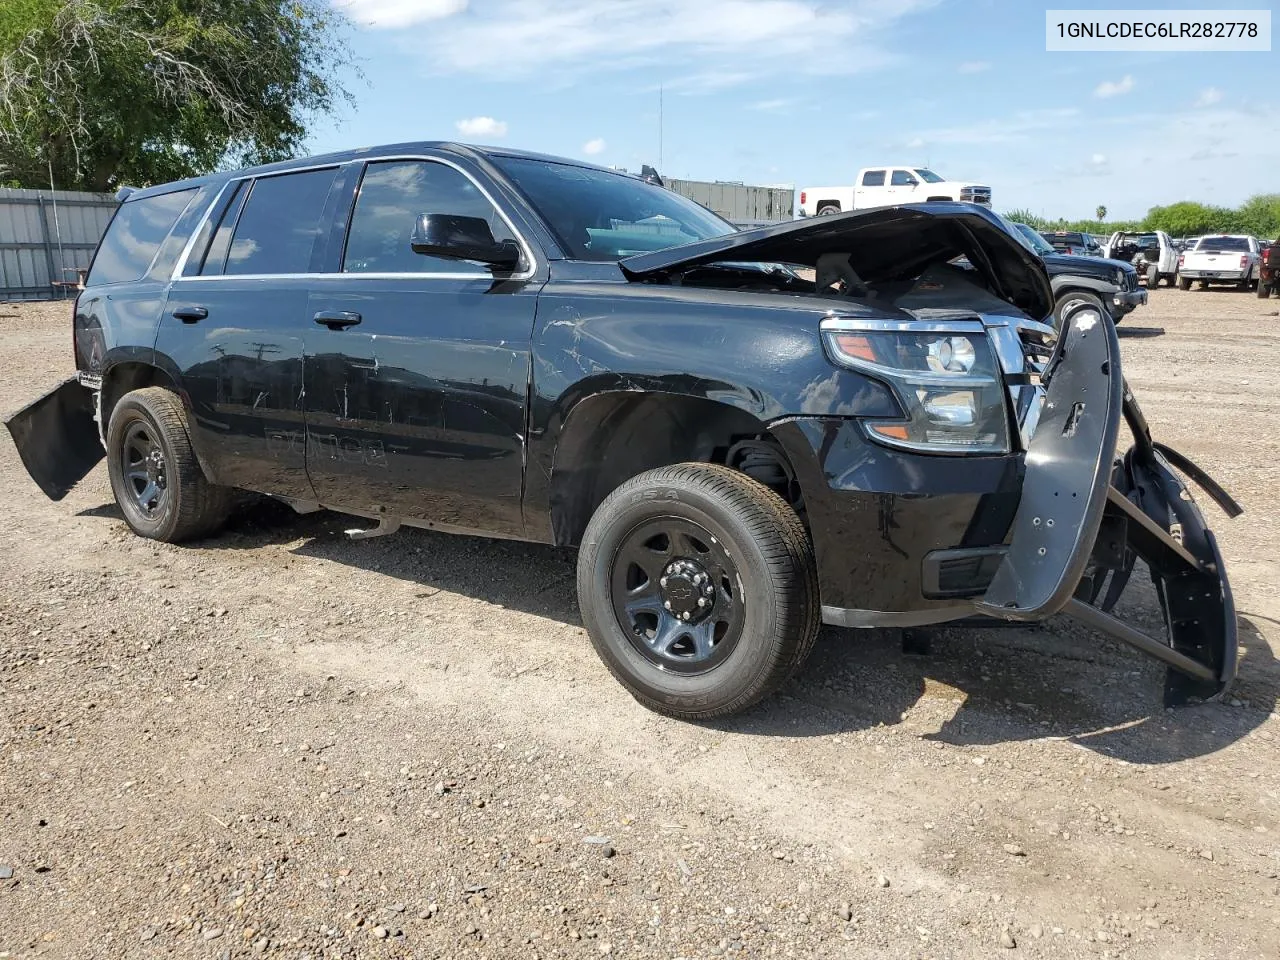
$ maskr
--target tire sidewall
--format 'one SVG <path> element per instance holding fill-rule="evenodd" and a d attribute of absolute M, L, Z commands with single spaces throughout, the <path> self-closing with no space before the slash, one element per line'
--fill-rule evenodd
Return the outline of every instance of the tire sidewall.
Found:
<path fill-rule="evenodd" d="M 616 500 L 606 502 L 592 520 L 582 544 L 578 572 L 578 592 L 581 611 L 596 650 L 614 672 L 643 697 L 683 713 L 717 711 L 750 692 L 771 669 L 774 638 L 771 628 L 778 616 L 777 601 L 770 569 L 758 546 L 718 499 L 696 488 L 664 484 L 620 492 Z M 613 611 L 611 588 L 612 563 L 618 549 L 629 532 L 644 521 L 664 516 L 682 517 L 700 524 L 725 547 L 738 567 L 739 583 L 734 586 L 745 605 L 742 633 L 727 659 L 704 674 L 690 675 L 664 671 L 636 650 Z"/>
<path fill-rule="evenodd" d="M 171 535 L 179 513 L 180 481 L 175 472 L 179 467 L 171 439 L 145 401 L 127 395 L 116 406 L 112 413 L 107 434 L 107 453 L 109 477 L 115 498 L 126 522 L 134 532 L 143 537 L 165 540 Z M 154 519 L 147 517 L 136 504 L 129 484 L 124 475 L 121 459 L 123 442 L 130 426 L 138 421 L 146 424 L 158 441 L 163 451 L 168 475 L 161 511 Z"/>

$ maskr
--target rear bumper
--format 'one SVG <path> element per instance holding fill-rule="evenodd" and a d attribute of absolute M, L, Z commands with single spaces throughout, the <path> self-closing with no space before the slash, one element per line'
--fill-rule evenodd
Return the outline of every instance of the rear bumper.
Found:
<path fill-rule="evenodd" d="M 1238 269 L 1220 270 L 1180 269 L 1179 276 L 1184 279 L 1201 280 L 1230 281 L 1239 282 L 1249 275 L 1251 271 Z"/>

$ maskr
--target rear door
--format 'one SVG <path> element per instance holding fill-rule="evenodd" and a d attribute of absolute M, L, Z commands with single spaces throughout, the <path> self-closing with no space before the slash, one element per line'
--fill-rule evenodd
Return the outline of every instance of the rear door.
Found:
<path fill-rule="evenodd" d="M 347 239 L 330 251 L 326 274 L 317 278 L 305 308 L 310 325 L 306 334 L 308 470 L 320 502 L 364 514 L 389 514 L 434 521 L 444 526 L 520 535 L 527 391 L 530 377 L 530 343 L 540 275 L 536 274 L 531 250 L 475 177 L 450 161 L 428 156 L 372 161 L 364 168 L 350 211 Z M 496 240 L 515 239 L 523 245 L 525 261 L 515 273 L 498 278 L 483 264 L 414 254 L 408 242 L 416 219 L 423 212 L 487 218 Z"/>
<path fill-rule="evenodd" d="M 156 344 L 157 353 L 172 366 L 193 411 L 193 442 L 216 483 L 300 499 L 315 499 L 306 469 L 303 393 L 303 343 L 312 328 L 306 312 L 313 262 L 322 244 L 324 208 L 339 172 L 337 165 L 230 182 L 213 213 L 213 220 L 170 289 Z"/>

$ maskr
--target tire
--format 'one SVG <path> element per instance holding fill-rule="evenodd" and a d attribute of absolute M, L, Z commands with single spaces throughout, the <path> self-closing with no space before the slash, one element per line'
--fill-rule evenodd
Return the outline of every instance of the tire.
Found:
<path fill-rule="evenodd" d="M 1148 288 L 1153 290 L 1158 286 L 1160 275 L 1157 266 L 1153 264 L 1148 267 L 1146 276 Z"/>
<path fill-rule="evenodd" d="M 1208 290 L 1210 286 L 1209 282 L 1206 280 L 1199 280 L 1199 289 L 1203 291 Z"/>
<path fill-rule="evenodd" d="M 1110 316 L 1110 312 L 1105 308 L 1101 300 L 1096 295 L 1083 291 L 1072 290 L 1060 294 L 1056 303 L 1054 313 L 1058 328 L 1061 329 L 1063 320 L 1068 310 L 1076 308 L 1079 304 L 1086 304 L 1093 307 L 1106 316 Z"/>
<path fill-rule="evenodd" d="M 120 399 L 111 414 L 106 440 L 109 477 L 115 498 L 130 528 L 140 536 L 174 544 L 211 534 L 223 524 L 230 513 L 233 490 L 208 483 L 196 458 L 190 441 L 186 412 L 178 396 L 163 387 L 150 387 L 130 392 Z"/>
<path fill-rule="evenodd" d="M 1190 291 L 1192 283 L 1191 279 L 1179 277 L 1177 282 L 1180 290 L 1185 291 Z"/>
<path fill-rule="evenodd" d="M 774 692 L 808 658 L 820 626 L 820 599 L 812 544 L 796 513 L 773 491 L 743 474 L 719 465 L 688 463 L 651 470 L 627 481 L 600 503 L 585 532 L 578 559 L 577 585 L 580 610 L 593 646 L 614 677 L 647 709 L 684 720 L 703 720 L 740 713 Z M 681 606 L 694 611 L 686 626 L 677 615 Z M 703 600 L 703 590 L 711 603 L 705 613 L 691 605 Z"/>
<path fill-rule="evenodd" d="M 826 204 L 819 207 L 816 212 L 816 216 L 826 216 L 838 214 L 842 212 L 840 206 L 837 204 Z"/>
<path fill-rule="evenodd" d="M 1266 284 L 1259 280 L 1256 291 L 1256 294 L 1259 299 L 1268 299 L 1270 295 L 1271 291 L 1270 285 Z"/>
<path fill-rule="evenodd" d="M 1161 276 L 1164 280 L 1167 287 L 1172 288 L 1176 285 L 1176 274 L 1165 274 Z"/>

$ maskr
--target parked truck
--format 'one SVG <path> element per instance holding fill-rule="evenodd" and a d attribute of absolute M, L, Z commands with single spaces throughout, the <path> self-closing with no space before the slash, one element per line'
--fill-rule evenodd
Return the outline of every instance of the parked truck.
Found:
<path fill-rule="evenodd" d="M 1242 290 L 1248 290 L 1259 275 L 1259 251 L 1261 246 L 1255 237 L 1243 235 L 1217 235 L 1202 237 L 1194 247 L 1179 257 L 1178 280 L 1180 289 L 1189 290 L 1193 280 L 1198 281 L 1201 289 L 1207 289 L 1211 283 L 1230 283 Z"/>
<path fill-rule="evenodd" d="M 962 201 L 991 206 L 991 190 L 989 186 L 966 181 L 951 181 L 926 168 L 882 165 L 860 169 L 853 186 L 809 187 L 800 190 L 797 217 L 832 215 L 855 209 L 863 209 L 926 201 Z"/>
<path fill-rule="evenodd" d="M 1262 299 L 1267 299 L 1273 291 L 1280 292 L 1280 239 L 1264 245 L 1259 252 L 1257 296 Z"/>

